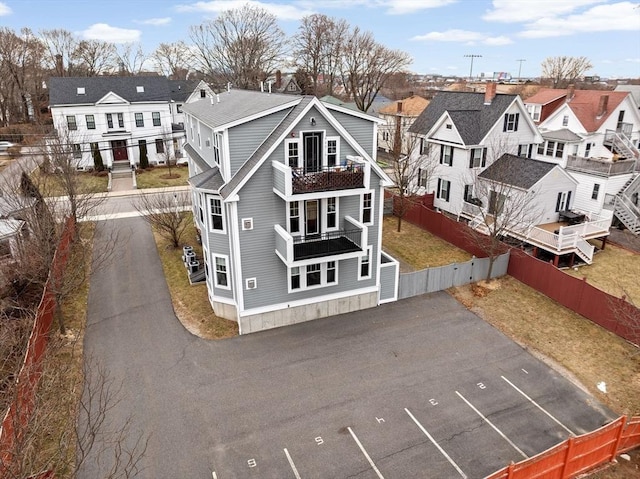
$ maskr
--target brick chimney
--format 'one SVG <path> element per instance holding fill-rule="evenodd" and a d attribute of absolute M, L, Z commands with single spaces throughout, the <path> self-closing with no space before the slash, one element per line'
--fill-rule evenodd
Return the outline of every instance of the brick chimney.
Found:
<path fill-rule="evenodd" d="M 573 98 L 575 95 L 575 85 L 573 84 L 569 84 L 571 85 L 568 85 L 566 100 L 566 102 L 570 102 Z"/>
<path fill-rule="evenodd" d="M 603 116 L 607 111 L 608 101 L 609 95 L 601 95 L 599 103 L 597 117 L 599 118 Z"/>
<path fill-rule="evenodd" d="M 402 113 L 403 109 L 403 103 L 402 101 L 398 101 L 397 104 L 397 113 Z"/>
<path fill-rule="evenodd" d="M 490 105 L 495 97 L 496 95 L 496 83 L 492 82 L 490 82 L 486 84 L 484 103 L 486 105 Z"/>
<path fill-rule="evenodd" d="M 275 74 L 276 78 L 275 81 L 275 85 L 274 85 L 276 89 L 280 89 L 282 85 L 282 74 L 280 70 L 276 70 Z"/>

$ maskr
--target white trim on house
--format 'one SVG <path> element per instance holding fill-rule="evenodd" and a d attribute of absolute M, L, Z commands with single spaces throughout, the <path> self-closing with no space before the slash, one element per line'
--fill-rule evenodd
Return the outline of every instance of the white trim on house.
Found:
<path fill-rule="evenodd" d="M 214 132 L 221 132 L 229 129 L 272 114 L 284 110 L 293 108 L 302 100 L 299 98 L 285 104 L 276 106 L 271 108 L 237 120 L 214 127 L 210 125 L 208 125 L 204 120 L 203 123 L 210 127 Z"/>
<path fill-rule="evenodd" d="M 240 233 L 238 221 L 238 202 L 231 202 L 228 206 L 228 213 L 231 224 L 229 225 L 230 231 L 229 237 L 230 255 L 233 259 L 234 265 L 234 270 L 237 276 L 236 281 L 234 284 L 234 290 L 235 302 L 239 317 L 244 308 L 244 295 L 242 286 L 243 282 L 243 278 L 241 254 L 239 235 Z"/>
<path fill-rule="evenodd" d="M 231 271 L 229 259 L 228 255 L 213 252 L 211 255 L 211 264 L 213 272 L 213 280 L 214 288 L 225 290 L 232 290 L 231 279 Z M 225 269 L 224 273 L 226 276 L 226 285 L 219 283 L 217 275 L 218 271 L 217 267 L 218 267 L 216 260 L 217 258 L 224 259 L 224 265 Z"/>
<path fill-rule="evenodd" d="M 531 143 L 537 144 L 541 143 L 543 140 L 538 128 L 526 108 L 519 96 L 517 96 L 501 114 L 499 118 L 487 132 L 485 136 L 481 140 L 479 145 L 485 145 L 485 141 L 490 138 L 496 128 L 502 128 L 501 124 L 504 120 L 504 116 L 512 107 L 516 103 L 519 109 L 519 121 L 524 117 L 527 124 L 534 134 L 534 141 Z M 503 133 L 514 133 L 514 131 L 509 131 L 507 132 L 500 132 Z"/>

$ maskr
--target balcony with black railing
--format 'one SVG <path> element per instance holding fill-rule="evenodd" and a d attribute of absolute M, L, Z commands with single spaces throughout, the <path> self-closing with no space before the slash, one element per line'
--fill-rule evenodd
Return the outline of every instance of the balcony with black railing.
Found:
<path fill-rule="evenodd" d="M 294 195 L 299 195 L 322 192 L 344 190 L 366 188 L 370 172 L 370 165 L 363 161 L 349 161 L 344 165 L 319 167 L 313 169 L 290 167 L 278 161 L 273 161 L 274 183 L 274 192 L 285 198 L 289 198 Z"/>
<path fill-rule="evenodd" d="M 342 230 L 338 231 L 303 237 L 295 237 L 293 243 L 294 261 L 330 256 L 360 251 L 362 250 L 358 244 L 361 237 L 361 230 L 352 230 L 348 231 Z"/>

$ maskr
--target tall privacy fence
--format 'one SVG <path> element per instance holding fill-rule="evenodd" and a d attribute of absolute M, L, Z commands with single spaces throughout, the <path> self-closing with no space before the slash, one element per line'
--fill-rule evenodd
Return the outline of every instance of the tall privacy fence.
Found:
<path fill-rule="evenodd" d="M 61 239 L 53 259 L 52 265 L 36 315 L 28 342 L 23 364 L 16 380 L 14 398 L 5 415 L 0 430 L 0 477 L 4 477 L 7 470 L 15 460 L 14 453 L 20 446 L 26 426 L 31 418 L 35 403 L 35 396 L 42 371 L 42 361 L 46 352 L 49 334 L 53 322 L 56 304 L 55 295 L 61 280 L 68 257 L 71 241 L 75 234 L 76 225 L 73 218 L 67 218 Z M 52 472 L 47 472 L 34 477 L 41 478 L 53 478 Z"/>

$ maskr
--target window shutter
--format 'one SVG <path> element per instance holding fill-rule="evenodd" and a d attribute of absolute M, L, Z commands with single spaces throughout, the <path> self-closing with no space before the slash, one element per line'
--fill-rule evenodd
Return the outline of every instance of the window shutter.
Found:
<path fill-rule="evenodd" d="M 453 147 L 449 147 L 450 154 L 449 161 L 449 166 L 453 166 L 453 161 L 454 149 Z"/>
<path fill-rule="evenodd" d="M 420 187 L 422 186 L 422 181 L 421 168 L 418 168 L 417 181 L 417 186 Z"/>
<path fill-rule="evenodd" d="M 560 211 L 560 207 L 562 196 L 562 192 L 559 192 L 557 198 L 556 206 L 555 211 L 558 212 Z"/>
<path fill-rule="evenodd" d="M 451 183 L 452 182 L 448 181 L 448 185 L 446 197 L 446 201 L 449 202 L 450 197 L 450 193 Z"/>
<path fill-rule="evenodd" d="M 515 116 L 514 131 L 516 131 L 518 130 L 519 114 L 520 113 L 516 113 Z"/>
<path fill-rule="evenodd" d="M 443 164 L 444 152 L 444 145 L 441 145 L 440 152 L 440 159 L 439 163 L 442 164 Z"/>
<path fill-rule="evenodd" d="M 440 197 L 441 191 L 441 187 L 442 181 L 439 177 L 437 183 L 437 195 L 439 199 Z"/>
<path fill-rule="evenodd" d="M 473 149 L 471 149 L 469 153 L 469 168 L 473 168 Z"/>
<path fill-rule="evenodd" d="M 570 210 L 571 190 L 570 192 L 569 190 L 567 194 L 566 209 L 569 210 Z"/>
<path fill-rule="evenodd" d="M 508 114 L 505 114 L 504 117 L 503 128 L 503 132 L 506 132 L 507 130 L 508 118 Z"/>
<path fill-rule="evenodd" d="M 482 161 L 481 166 L 484 167 L 486 166 L 487 150 L 487 148 L 483 148 L 482 157 Z"/>

